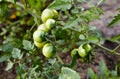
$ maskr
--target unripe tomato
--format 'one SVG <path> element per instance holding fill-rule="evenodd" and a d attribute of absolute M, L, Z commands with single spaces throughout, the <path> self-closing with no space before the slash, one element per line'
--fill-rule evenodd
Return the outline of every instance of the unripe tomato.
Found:
<path fill-rule="evenodd" d="M 46 24 L 42 24 L 38 26 L 37 30 L 42 30 L 46 32 L 48 32 L 48 30 L 45 25 Z"/>
<path fill-rule="evenodd" d="M 78 52 L 81 57 L 84 58 L 87 54 L 84 48 L 83 49 L 83 45 L 80 45 L 79 49 L 78 47 Z"/>
<path fill-rule="evenodd" d="M 83 47 L 86 51 L 87 52 L 91 51 L 92 50 L 92 46 L 91 48 L 90 44 L 87 44 L 83 45 Z"/>
<path fill-rule="evenodd" d="M 53 19 L 48 19 L 45 24 L 47 29 L 49 30 L 53 28 L 54 26 L 55 28 L 55 20 Z"/>
<path fill-rule="evenodd" d="M 46 41 L 44 42 L 38 43 L 40 42 L 34 41 L 35 46 L 39 48 L 41 48 L 45 45 Z"/>
<path fill-rule="evenodd" d="M 33 37 L 34 41 L 36 41 L 40 43 L 44 41 L 45 41 L 45 32 L 42 30 L 37 30 L 33 33 Z"/>
<path fill-rule="evenodd" d="M 48 58 L 52 57 L 55 53 L 54 46 L 50 43 L 48 43 L 44 45 L 42 51 L 43 55 Z"/>
<path fill-rule="evenodd" d="M 54 9 L 53 8 L 54 18 L 58 18 L 58 12 Z"/>
<path fill-rule="evenodd" d="M 41 17 L 41 18 L 44 24 L 48 19 L 54 18 L 54 14 L 52 10 L 50 9 L 46 9 L 42 12 Z"/>
<path fill-rule="evenodd" d="M 74 49 L 71 51 L 71 55 L 72 57 L 78 54 L 78 49 Z"/>

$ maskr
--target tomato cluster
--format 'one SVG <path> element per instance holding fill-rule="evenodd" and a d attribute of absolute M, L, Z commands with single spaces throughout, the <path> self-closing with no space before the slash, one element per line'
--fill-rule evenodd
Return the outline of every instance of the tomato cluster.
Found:
<path fill-rule="evenodd" d="M 71 54 L 72 58 L 74 56 L 78 56 L 78 55 L 82 58 L 84 59 L 87 55 L 89 55 L 90 52 L 91 54 L 92 49 L 91 45 L 87 43 L 85 44 L 81 44 L 79 47 L 72 50 Z"/>
<path fill-rule="evenodd" d="M 37 29 L 33 34 L 33 38 L 35 46 L 39 48 L 42 48 L 42 52 L 45 57 L 49 58 L 53 56 L 55 52 L 55 50 L 54 46 L 50 43 L 47 42 L 45 38 L 46 38 L 46 32 L 47 34 L 50 30 L 51 32 L 51 29 L 55 27 L 56 23 L 55 19 L 58 17 L 58 12 L 56 10 L 52 9 L 46 9 L 42 12 L 41 17 L 42 22 L 43 20 L 43 24 L 39 25 Z"/>

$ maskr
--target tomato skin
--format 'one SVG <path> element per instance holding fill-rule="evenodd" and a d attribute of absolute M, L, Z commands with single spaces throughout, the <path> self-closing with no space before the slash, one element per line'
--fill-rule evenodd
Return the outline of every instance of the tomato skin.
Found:
<path fill-rule="evenodd" d="M 37 30 L 42 30 L 46 32 L 47 34 L 48 30 L 45 25 L 46 24 L 42 24 L 38 26 Z"/>
<path fill-rule="evenodd" d="M 42 30 L 37 30 L 33 33 L 33 37 L 34 41 L 36 41 L 40 43 L 44 41 L 45 41 L 45 32 Z"/>
<path fill-rule="evenodd" d="M 78 54 L 78 49 L 74 49 L 71 51 L 71 55 L 72 57 Z"/>
<path fill-rule="evenodd" d="M 41 17 L 41 18 L 44 24 L 48 19 L 50 19 L 54 18 L 54 14 L 52 10 L 50 9 L 46 9 L 42 12 Z"/>
<path fill-rule="evenodd" d="M 83 47 L 83 45 L 80 45 L 78 49 L 78 53 L 83 59 L 87 54 L 85 50 Z"/>
<path fill-rule="evenodd" d="M 41 48 L 46 44 L 46 40 L 45 42 L 38 43 L 40 42 L 34 41 L 35 46 L 39 48 Z"/>
<path fill-rule="evenodd" d="M 55 20 L 53 19 L 48 19 L 45 24 L 47 29 L 50 30 L 55 27 Z"/>
<path fill-rule="evenodd" d="M 92 46 L 91 48 L 90 44 L 86 44 L 82 46 L 84 47 L 83 48 L 87 51 L 85 52 L 90 52 L 92 50 Z"/>
<path fill-rule="evenodd" d="M 43 55 L 47 58 L 51 58 L 55 53 L 54 46 L 50 43 L 48 43 L 44 45 L 42 51 Z"/>
<path fill-rule="evenodd" d="M 53 8 L 54 18 L 58 18 L 58 12 L 54 9 Z"/>

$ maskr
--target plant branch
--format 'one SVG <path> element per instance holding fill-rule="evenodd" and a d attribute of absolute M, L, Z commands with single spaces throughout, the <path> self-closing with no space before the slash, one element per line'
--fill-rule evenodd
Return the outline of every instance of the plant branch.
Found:
<path fill-rule="evenodd" d="M 30 29 L 31 32 L 33 28 L 34 28 L 36 24 L 35 22 L 34 24 Z"/>
<path fill-rule="evenodd" d="M 95 45 L 111 53 L 112 54 L 120 55 L 120 53 L 117 52 L 107 48 L 101 45 L 93 43 L 95 44 L 93 45 Z"/>
<path fill-rule="evenodd" d="M 120 44 L 115 48 L 114 47 L 113 52 L 117 50 L 120 46 Z"/>
<path fill-rule="evenodd" d="M 58 59 L 61 64 L 65 64 L 64 63 L 61 58 L 57 53 L 56 55 Z"/>

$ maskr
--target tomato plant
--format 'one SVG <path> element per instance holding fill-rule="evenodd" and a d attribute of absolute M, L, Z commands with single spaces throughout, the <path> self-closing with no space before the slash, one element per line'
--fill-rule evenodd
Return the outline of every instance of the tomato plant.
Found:
<path fill-rule="evenodd" d="M 55 51 L 55 49 L 52 44 L 48 43 L 46 44 L 45 44 L 42 50 L 43 55 L 48 58 L 52 57 L 54 55 Z"/>
<path fill-rule="evenodd" d="M 38 46 L 36 47 L 41 48 L 45 45 L 46 41 L 42 42 L 40 42 L 34 41 L 35 46 Z"/>
<path fill-rule="evenodd" d="M 41 30 L 38 30 L 34 32 L 33 37 L 34 41 L 41 42 L 43 42 L 45 39 L 45 32 Z"/>
<path fill-rule="evenodd" d="M 102 3 L 103 0 L 98 1 L 98 3 L 96 0 L 97 5 L 95 4 L 90 4 L 93 5 L 87 8 L 86 9 L 83 5 L 88 2 L 85 0 L 32 0 L 2 0 L 4 1 L 0 1 L 0 24 L 1 22 L 0 31 L 1 31 L 0 35 L 2 41 L 2 45 L 0 45 L 0 51 L 3 53 L 0 53 L 0 62 L 6 62 L 7 64 L 5 71 L 10 71 L 11 69 L 15 69 L 16 75 L 16 79 L 81 79 L 80 75 L 74 70 L 77 65 L 77 60 L 81 60 L 85 63 L 90 63 L 94 57 L 96 47 L 102 48 L 103 49 L 112 54 L 119 55 L 120 55 L 117 51 L 120 46 L 120 44 L 119 39 L 120 39 L 119 35 L 114 37 L 110 39 L 109 40 L 119 44 L 116 48 L 112 50 L 105 47 L 103 45 L 106 40 L 106 38 L 102 37 L 102 33 L 95 28 L 97 27 L 89 25 L 91 24 L 89 23 L 101 17 L 99 16 L 103 14 L 103 10 L 98 6 Z M 92 79 L 103 78 L 110 78 L 111 74 L 104 63 L 100 61 L 99 68 L 100 72 L 99 76 L 96 75 L 92 69 L 88 69 L 88 78 Z M 66 55 L 64 56 L 68 55 L 71 58 L 67 64 L 62 57 L 62 56 Z M 110 25 L 115 24 L 114 19 Z M 115 73 L 119 70 L 119 66 L 115 71 Z M 117 79 L 117 74 L 114 75 Z M 117 17 L 117 21 L 119 20 Z"/>
<path fill-rule="evenodd" d="M 84 49 L 82 45 L 78 48 L 78 52 L 80 56 L 84 58 L 87 54 L 86 50 Z"/>
<path fill-rule="evenodd" d="M 91 48 L 90 44 L 87 44 L 83 45 L 83 47 L 84 48 L 86 52 L 90 52 L 92 50 L 92 46 Z"/>
<path fill-rule="evenodd" d="M 49 9 L 45 9 L 42 13 L 41 18 L 44 23 L 49 19 L 53 18 L 57 16 L 57 15 L 58 14 L 54 15 L 55 11 L 53 13 L 53 10 Z"/>
<path fill-rule="evenodd" d="M 38 26 L 37 30 L 42 30 L 46 32 L 50 31 L 47 29 L 45 24 L 42 24 Z"/>
<path fill-rule="evenodd" d="M 77 55 L 78 53 L 78 49 L 73 49 L 71 52 L 71 56 L 73 57 Z"/>
<path fill-rule="evenodd" d="M 54 27 L 55 27 L 55 20 L 53 19 L 48 19 L 45 24 L 47 29 L 50 30 Z"/>

